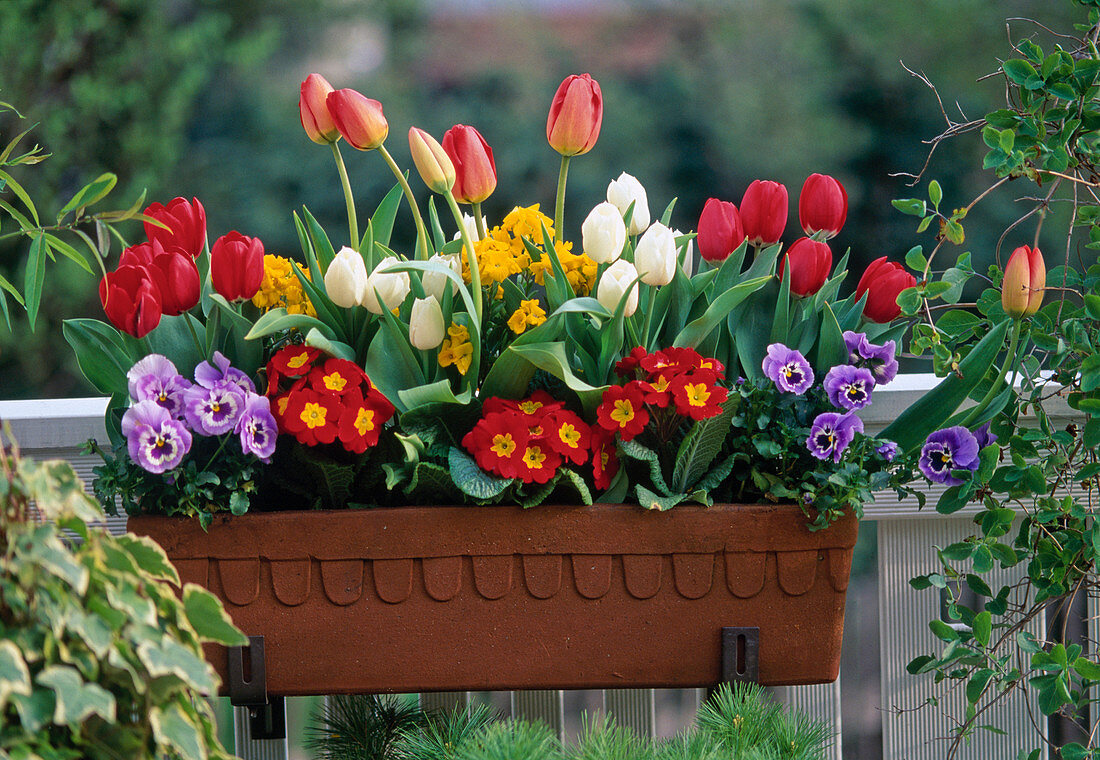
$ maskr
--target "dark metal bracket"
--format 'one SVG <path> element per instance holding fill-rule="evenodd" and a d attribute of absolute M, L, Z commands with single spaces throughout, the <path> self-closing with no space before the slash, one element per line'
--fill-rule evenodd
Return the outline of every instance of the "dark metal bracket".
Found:
<path fill-rule="evenodd" d="M 759 682 L 759 627 L 723 627 L 721 631 L 721 683 L 750 682 Z"/>
<path fill-rule="evenodd" d="M 280 696 L 269 696 L 267 692 L 264 636 L 249 636 L 249 647 L 228 647 L 228 679 L 229 693 L 232 705 L 247 707 L 249 712 L 250 739 L 286 739 L 285 699 Z M 245 650 L 248 654 L 246 667 Z"/>

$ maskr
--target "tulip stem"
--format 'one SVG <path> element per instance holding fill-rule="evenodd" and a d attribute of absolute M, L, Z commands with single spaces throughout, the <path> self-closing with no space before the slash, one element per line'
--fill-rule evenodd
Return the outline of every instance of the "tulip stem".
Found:
<path fill-rule="evenodd" d="M 483 296 L 476 250 L 462 219 L 462 214 L 452 192 L 449 188 L 444 194 L 445 198 L 458 226 L 459 231 L 467 256 L 471 278 L 470 288 L 475 310 L 475 317 L 480 335 L 483 306 L 482 301 Z"/>
<path fill-rule="evenodd" d="M 472 210 L 476 225 L 479 240 L 483 240 L 487 237 L 487 233 L 484 219 L 482 215 L 481 206 L 481 202 L 476 202 L 472 204 Z"/>
<path fill-rule="evenodd" d="M 350 240 L 350 246 L 358 251 L 360 243 L 355 206 L 349 179 L 344 161 L 337 142 L 333 141 L 331 145 L 334 157 L 338 170 L 345 198 L 348 220 Z"/>
<path fill-rule="evenodd" d="M 657 286 L 651 285 L 649 287 L 648 304 L 644 324 L 644 328 L 642 337 L 643 341 L 643 346 L 647 352 L 650 351 L 650 333 L 652 316 L 655 308 L 655 300 L 657 292 Z"/>
<path fill-rule="evenodd" d="M 395 176 L 402 189 L 411 208 L 417 232 L 417 259 L 426 261 L 429 257 L 427 232 L 419 208 L 412 190 L 404 175 L 383 144 L 377 148 Z M 459 223 L 461 228 L 461 216 L 459 216 Z"/>
<path fill-rule="evenodd" d="M 997 395 L 1001 391 L 1010 368 L 1013 370 L 1012 384 L 1015 384 L 1016 368 L 1016 354 L 1018 341 L 1021 330 L 1021 320 L 1015 319 L 1013 327 L 1009 348 L 1002 366 L 996 378 L 985 395 L 979 403 L 969 411 L 960 424 L 967 427 L 982 414 Z"/>
<path fill-rule="evenodd" d="M 563 226 L 564 222 L 564 203 L 570 157 L 563 154 L 561 164 L 557 188 L 555 211 L 555 241 L 560 242 L 564 240 Z"/>
<path fill-rule="evenodd" d="M 194 326 L 188 313 L 184 313 L 183 316 L 188 327 L 193 340 L 199 351 L 200 356 L 206 361 L 210 358 L 205 347 L 203 342 L 199 338 Z"/>

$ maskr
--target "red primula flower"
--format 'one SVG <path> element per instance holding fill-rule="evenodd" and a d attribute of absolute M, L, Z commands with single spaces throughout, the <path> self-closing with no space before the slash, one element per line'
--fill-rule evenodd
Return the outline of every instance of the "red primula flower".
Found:
<path fill-rule="evenodd" d="M 507 412 L 515 412 L 539 418 L 553 411 L 564 408 L 564 403 L 556 400 L 544 390 L 537 390 L 526 399 L 516 400 L 504 399 L 496 397 L 489 398 L 483 405 L 483 415 Z"/>
<path fill-rule="evenodd" d="M 665 373 L 671 370 L 676 371 L 683 369 L 688 369 L 691 365 L 681 368 L 678 361 L 670 356 L 667 352 L 662 350 L 648 354 L 640 358 L 639 364 L 642 369 L 651 376 L 658 373 Z"/>
<path fill-rule="evenodd" d="M 639 381 L 633 381 L 624 386 L 611 386 L 604 392 L 601 405 L 597 408 L 597 417 L 599 425 L 608 430 L 619 433 L 624 441 L 629 441 L 642 432 L 650 417 L 644 405 L 644 384 Z"/>
<path fill-rule="evenodd" d="M 562 457 L 544 442 L 538 441 L 530 441 L 525 448 L 520 460 L 521 464 L 519 476 L 527 483 L 536 482 L 541 484 L 549 481 L 555 474 L 562 461 Z"/>
<path fill-rule="evenodd" d="M 330 395 L 319 393 L 308 388 L 303 388 L 290 394 L 282 416 L 287 432 L 293 435 L 300 442 L 306 445 L 314 445 L 332 443 L 337 436 L 342 409 L 339 399 Z"/>
<path fill-rule="evenodd" d="M 701 357 L 697 368 L 707 371 L 713 372 L 718 380 L 724 380 L 725 376 L 724 372 L 725 366 L 715 358 Z"/>
<path fill-rule="evenodd" d="M 634 375 L 639 366 L 640 360 L 648 354 L 642 346 L 637 346 L 631 350 L 629 354 L 617 363 L 614 368 L 616 373 L 621 377 L 629 377 Z"/>
<path fill-rule="evenodd" d="M 369 383 L 363 370 L 355 363 L 347 360 L 334 357 L 326 358 L 323 366 L 314 366 L 309 375 L 309 383 L 311 387 L 320 392 L 343 396 L 359 389 L 361 396 L 363 390 L 369 390 Z M 367 387 L 363 388 L 365 381 Z"/>
<path fill-rule="evenodd" d="M 312 366 L 312 362 L 323 354 L 319 349 L 303 345 L 292 344 L 281 349 L 273 355 L 266 365 L 269 375 L 276 373 L 283 376 L 297 378 L 308 374 Z"/>
<path fill-rule="evenodd" d="M 341 400 L 344 406 L 339 419 L 338 437 L 344 448 L 351 452 L 362 453 L 376 445 L 384 425 L 393 415 L 394 407 L 380 392 L 369 392 L 364 396 L 358 386 L 354 386 Z"/>
<path fill-rule="evenodd" d="M 617 474 L 620 465 L 614 439 L 614 434 L 600 427 L 594 427 L 592 431 L 592 462 L 595 487 L 602 490 L 609 488 L 612 478 Z"/>
<path fill-rule="evenodd" d="M 521 477 L 522 468 L 526 467 L 521 460 L 525 453 L 529 442 L 529 436 L 526 423 L 519 415 L 500 412 L 491 412 L 483 417 L 470 432 L 463 437 L 462 444 L 474 456 L 480 468 L 502 477 L 512 478 Z"/>
<path fill-rule="evenodd" d="M 721 414 L 721 405 L 728 397 L 727 389 L 717 384 L 715 375 L 704 371 L 700 371 L 689 375 L 682 375 L 675 378 L 672 384 L 672 393 L 678 413 L 696 420 L 701 420 Z"/>
<path fill-rule="evenodd" d="M 549 414 L 543 423 L 544 439 L 552 450 L 578 465 L 584 464 L 588 459 L 592 433 L 591 428 L 573 412 L 562 409 Z"/>

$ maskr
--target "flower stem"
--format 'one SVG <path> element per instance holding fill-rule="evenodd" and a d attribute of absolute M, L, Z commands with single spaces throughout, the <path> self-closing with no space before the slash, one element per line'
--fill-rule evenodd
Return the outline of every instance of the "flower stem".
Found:
<path fill-rule="evenodd" d="M 471 278 L 470 288 L 476 312 L 475 316 L 479 331 L 482 319 L 482 303 L 483 297 L 480 274 L 477 259 L 476 251 L 462 220 L 462 215 L 452 192 L 449 188 L 444 195 L 450 209 L 458 225 L 460 235 L 467 254 Z"/>
<path fill-rule="evenodd" d="M 344 193 L 347 211 L 350 240 L 350 246 L 358 251 L 360 240 L 358 234 L 358 227 L 355 206 L 347 170 L 337 143 L 333 141 L 331 145 Z"/>
<path fill-rule="evenodd" d="M 487 236 L 486 226 L 482 214 L 480 201 L 472 204 L 472 211 L 475 221 L 479 240 L 484 240 Z"/>
<path fill-rule="evenodd" d="M 205 347 L 203 342 L 200 340 L 192 322 L 189 314 L 185 313 L 182 315 L 188 327 L 193 340 L 199 351 L 200 356 L 206 361 L 210 358 Z"/>
<path fill-rule="evenodd" d="M 643 335 L 642 333 L 643 346 L 647 352 L 651 350 L 650 345 L 650 337 L 651 321 L 655 306 L 655 300 L 657 292 L 657 286 L 649 286 L 649 291 L 648 304 L 645 317 Z"/>
<path fill-rule="evenodd" d="M 397 179 L 404 193 L 412 211 L 417 232 L 417 259 L 424 260 L 429 259 L 428 244 L 428 238 L 424 222 L 414 195 L 405 176 L 384 146 L 380 145 L 378 150 Z M 461 214 L 458 221 L 461 227 Z"/>
<path fill-rule="evenodd" d="M 557 188 L 555 211 L 555 241 L 560 242 L 564 240 L 563 230 L 564 216 L 564 203 L 570 156 L 563 155 L 562 159 Z"/>

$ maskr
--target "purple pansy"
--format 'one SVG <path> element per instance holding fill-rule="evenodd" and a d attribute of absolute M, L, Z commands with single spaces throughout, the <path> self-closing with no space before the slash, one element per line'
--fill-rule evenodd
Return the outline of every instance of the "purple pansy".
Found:
<path fill-rule="evenodd" d="M 974 431 L 973 434 L 978 444 L 979 450 L 997 441 L 998 437 L 991 432 L 989 421 Z"/>
<path fill-rule="evenodd" d="M 190 448 L 193 438 L 182 422 L 176 420 L 169 411 L 154 400 L 143 400 L 128 409 L 122 418 L 121 431 L 126 436 L 130 458 L 147 471 L 158 474 L 176 468 Z"/>
<path fill-rule="evenodd" d="M 871 393 L 876 384 L 871 371 L 865 368 L 848 365 L 838 365 L 831 368 L 827 374 L 823 383 L 829 400 L 835 407 L 848 410 L 856 410 L 864 408 L 871 403 Z"/>
<path fill-rule="evenodd" d="M 215 351 L 213 356 L 214 366 L 205 361 L 195 367 L 195 380 L 197 384 L 205 388 L 212 388 L 227 382 L 236 385 L 245 393 L 256 393 L 256 388 L 252 380 L 242 371 L 230 366 L 230 360 L 219 352 Z"/>
<path fill-rule="evenodd" d="M 955 426 L 936 431 L 929 435 L 921 450 L 918 466 L 923 474 L 931 481 L 951 486 L 960 484 L 964 481 L 951 475 L 952 470 L 976 470 L 979 463 L 979 447 L 977 438 L 964 426 Z"/>
<path fill-rule="evenodd" d="M 250 453 L 268 464 L 275 449 L 278 432 L 277 424 L 270 410 L 270 401 L 267 397 L 251 393 L 246 400 L 244 410 L 234 430 L 239 434 L 242 450 L 246 453 Z"/>
<path fill-rule="evenodd" d="M 168 410 L 172 416 L 177 418 L 182 416 L 182 395 L 191 385 L 190 381 L 178 373 L 173 363 L 161 354 L 150 354 L 135 363 L 127 373 L 128 389 L 131 399 L 136 402 L 151 400 Z"/>
<path fill-rule="evenodd" d="M 843 452 L 854 439 L 855 433 L 864 431 L 863 421 L 853 413 L 844 414 L 828 412 L 819 415 L 814 419 L 806 445 L 812 456 L 822 460 L 831 459 L 835 462 L 839 462 Z"/>
<path fill-rule="evenodd" d="M 781 391 L 800 395 L 806 392 L 812 385 L 814 381 L 813 371 L 809 363 L 799 351 L 787 347 L 779 343 L 773 343 L 767 347 L 767 356 L 763 359 L 762 367 L 766 376 L 773 381 Z"/>
<path fill-rule="evenodd" d="M 874 377 L 876 384 L 881 385 L 889 383 L 896 377 L 898 370 L 898 363 L 896 359 L 896 343 L 891 340 L 881 345 L 870 343 L 865 333 L 856 333 L 852 331 L 845 331 L 843 335 L 845 344 L 849 353 L 849 360 L 851 364 L 869 369 Z"/>
<path fill-rule="evenodd" d="M 893 461 L 896 457 L 899 451 L 898 443 L 888 440 L 884 440 L 875 449 L 876 453 L 883 457 L 887 461 Z"/>
<path fill-rule="evenodd" d="M 210 387 L 195 385 L 185 392 L 183 409 L 186 420 L 193 430 L 203 435 L 211 436 L 224 434 L 233 431 L 244 410 L 246 395 L 238 385 L 228 380 L 223 380 Z"/>

